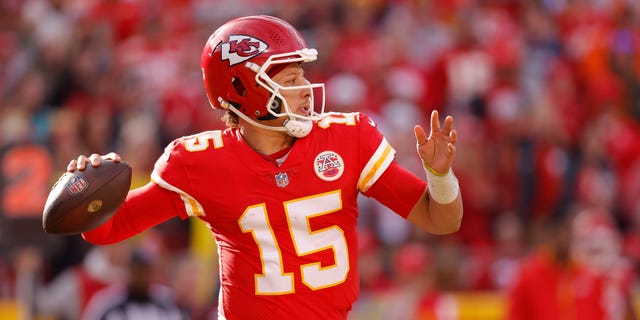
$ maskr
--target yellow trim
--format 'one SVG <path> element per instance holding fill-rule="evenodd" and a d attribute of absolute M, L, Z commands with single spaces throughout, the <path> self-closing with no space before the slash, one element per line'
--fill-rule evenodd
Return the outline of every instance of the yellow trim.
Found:
<path fill-rule="evenodd" d="M 155 183 L 165 189 L 178 193 L 183 201 L 188 215 L 191 216 L 205 216 L 206 214 L 201 204 L 193 197 L 187 193 L 180 189 L 172 185 L 167 182 L 154 170 L 151 175 L 151 180 Z"/>
<path fill-rule="evenodd" d="M 365 187 L 369 185 L 369 183 L 373 178 L 375 176 L 379 169 L 385 161 L 389 154 L 391 153 L 392 149 L 390 145 L 386 145 L 382 155 L 380 157 L 375 163 L 374 165 L 361 182 L 357 187 L 361 190 L 365 190 Z"/>
<path fill-rule="evenodd" d="M 437 176 L 443 177 L 443 176 L 447 175 L 448 172 L 443 173 L 439 173 L 435 170 L 429 166 L 423 163 L 423 167 L 431 173 Z"/>

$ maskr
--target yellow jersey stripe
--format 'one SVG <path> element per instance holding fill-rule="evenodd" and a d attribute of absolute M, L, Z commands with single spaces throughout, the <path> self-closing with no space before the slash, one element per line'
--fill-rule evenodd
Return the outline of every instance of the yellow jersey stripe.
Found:
<path fill-rule="evenodd" d="M 362 192 L 366 192 L 373 183 L 377 180 L 393 161 L 396 152 L 387 141 L 384 137 L 377 149 L 372 156 L 361 173 L 358 183 L 358 189 Z"/>

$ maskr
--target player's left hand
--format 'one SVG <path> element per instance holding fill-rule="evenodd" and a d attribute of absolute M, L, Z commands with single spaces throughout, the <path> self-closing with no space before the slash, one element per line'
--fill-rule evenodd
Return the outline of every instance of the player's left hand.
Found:
<path fill-rule="evenodd" d="M 442 127 L 440 125 L 439 115 L 438 111 L 433 110 L 430 118 L 431 128 L 428 138 L 424 129 L 418 125 L 413 128 L 417 143 L 417 151 L 422 161 L 423 165 L 429 167 L 439 174 L 446 174 L 452 165 L 456 150 L 455 145 L 457 138 L 457 134 L 455 129 L 453 129 L 453 116 L 448 116 L 444 119 L 444 123 Z"/>

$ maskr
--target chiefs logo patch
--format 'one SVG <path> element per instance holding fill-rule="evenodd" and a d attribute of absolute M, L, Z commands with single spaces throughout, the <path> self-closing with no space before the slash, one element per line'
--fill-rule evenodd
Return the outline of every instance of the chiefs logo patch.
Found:
<path fill-rule="evenodd" d="M 331 151 L 323 151 L 315 157 L 314 164 L 314 168 L 315 172 L 320 179 L 327 181 L 333 181 L 341 177 L 344 171 L 344 163 L 340 155 L 335 152 Z"/>
<path fill-rule="evenodd" d="M 221 56 L 222 60 L 228 60 L 231 67 L 232 66 L 250 59 L 260 54 L 268 49 L 268 45 L 264 42 L 256 38 L 245 35 L 229 35 L 229 41 L 221 44 Z"/>

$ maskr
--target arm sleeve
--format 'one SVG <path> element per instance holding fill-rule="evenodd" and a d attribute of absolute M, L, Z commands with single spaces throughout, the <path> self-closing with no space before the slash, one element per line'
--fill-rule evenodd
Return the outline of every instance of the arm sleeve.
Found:
<path fill-rule="evenodd" d="M 364 194 L 366 197 L 372 197 L 402 217 L 406 218 L 417 202 L 421 199 L 427 187 L 427 183 L 393 161 L 380 177 Z"/>
<path fill-rule="evenodd" d="M 144 186 L 130 191 L 123 205 L 112 218 L 97 228 L 87 232 L 82 233 L 82 237 L 87 241 L 93 244 L 112 244 L 127 239 L 140 233 L 152 227 L 177 216 L 180 211 L 176 205 L 176 199 L 174 193 L 159 186 L 155 182 L 151 182 Z"/>

